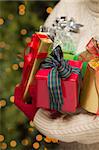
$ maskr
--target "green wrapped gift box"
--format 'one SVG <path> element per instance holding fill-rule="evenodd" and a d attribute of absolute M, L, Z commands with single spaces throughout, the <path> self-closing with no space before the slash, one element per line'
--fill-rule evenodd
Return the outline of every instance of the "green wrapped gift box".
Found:
<path fill-rule="evenodd" d="M 65 60 L 79 60 L 79 55 L 68 54 L 64 53 L 63 55 Z M 87 68 L 88 62 L 83 62 L 83 65 L 81 73 L 82 73 L 82 74 L 83 79 Z"/>
<path fill-rule="evenodd" d="M 63 55 L 64 59 L 69 60 L 78 60 L 78 55 L 68 54 L 69 53 L 64 53 Z"/>

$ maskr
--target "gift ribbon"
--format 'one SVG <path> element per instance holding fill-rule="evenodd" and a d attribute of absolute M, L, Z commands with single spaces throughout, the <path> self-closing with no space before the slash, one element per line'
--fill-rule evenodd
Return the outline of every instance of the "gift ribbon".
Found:
<path fill-rule="evenodd" d="M 63 59 L 63 54 L 60 46 L 57 46 L 50 55 L 50 56 L 45 59 L 43 63 L 41 63 L 41 68 L 51 68 L 51 70 L 48 75 L 48 85 L 50 101 L 50 109 L 52 110 L 54 109 L 58 111 L 62 111 L 61 110 L 63 103 L 62 91 L 61 84 L 61 78 L 65 79 L 69 77 L 72 73 L 75 73 L 80 75 L 81 73 L 79 68 L 75 68 L 69 65 L 68 61 Z"/>

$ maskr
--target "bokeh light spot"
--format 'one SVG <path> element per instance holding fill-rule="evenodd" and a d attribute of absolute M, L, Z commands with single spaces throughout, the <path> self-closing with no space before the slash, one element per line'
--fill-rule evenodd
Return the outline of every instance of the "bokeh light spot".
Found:
<path fill-rule="evenodd" d="M 4 19 L 2 18 L 0 18 L 0 25 L 3 25 L 4 23 Z"/>
<path fill-rule="evenodd" d="M 53 143 L 58 143 L 58 140 L 53 138 L 51 139 Z"/>
<path fill-rule="evenodd" d="M 14 103 L 14 96 L 11 96 L 10 98 L 10 102 Z"/>
<path fill-rule="evenodd" d="M 3 142 L 4 140 L 4 135 L 0 135 L 0 142 Z"/>
<path fill-rule="evenodd" d="M 44 141 L 47 143 L 51 143 L 51 138 L 47 137 L 43 139 L 45 140 Z"/>
<path fill-rule="evenodd" d="M 6 106 L 6 100 L 0 100 L 0 107 L 2 107 Z"/>
<path fill-rule="evenodd" d="M 27 30 L 26 29 L 22 29 L 20 32 L 22 36 L 23 35 L 27 34 Z"/>
<path fill-rule="evenodd" d="M 25 10 L 19 10 L 19 15 L 24 15 L 25 14 Z"/>
<path fill-rule="evenodd" d="M 40 145 L 38 142 L 34 142 L 36 143 L 33 143 L 33 148 L 35 149 L 39 149 Z"/>
<path fill-rule="evenodd" d="M 28 36 L 25 40 L 27 44 L 28 43 L 31 42 L 31 38 L 29 37 Z"/>
<path fill-rule="evenodd" d="M 43 138 L 42 135 L 38 134 L 36 137 L 37 142 L 38 141 L 42 141 Z"/>
<path fill-rule="evenodd" d="M 51 13 L 53 9 L 50 7 L 49 6 L 46 10 L 46 12 L 50 14 Z"/>
<path fill-rule="evenodd" d="M 19 10 L 25 10 L 25 5 L 21 4 L 20 6 L 19 4 Z"/>
<path fill-rule="evenodd" d="M 12 67 L 13 70 L 18 70 L 18 64 L 13 64 Z"/>
<path fill-rule="evenodd" d="M 7 144 L 3 142 L 3 143 L 0 144 L 0 146 L 1 150 L 3 150 L 7 149 Z"/>
<path fill-rule="evenodd" d="M 16 147 L 17 143 L 15 140 L 12 140 L 10 143 L 11 148 L 12 147 Z"/>

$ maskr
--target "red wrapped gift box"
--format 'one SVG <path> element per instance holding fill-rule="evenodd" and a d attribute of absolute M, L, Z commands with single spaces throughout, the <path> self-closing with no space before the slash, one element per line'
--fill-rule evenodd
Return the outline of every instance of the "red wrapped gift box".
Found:
<path fill-rule="evenodd" d="M 14 102 L 15 104 L 30 120 L 33 119 L 33 118 L 35 114 L 37 109 L 36 108 L 35 95 L 34 93 L 34 97 L 31 97 L 35 100 L 30 102 L 29 87 L 31 83 L 32 81 L 33 83 L 33 78 L 35 75 L 35 74 L 39 68 L 40 63 L 47 57 L 48 53 L 50 50 L 52 45 L 52 41 L 51 40 L 48 36 L 48 35 L 44 33 L 38 33 L 40 32 L 33 34 L 32 37 L 31 41 L 28 45 L 27 47 L 31 49 L 30 50 L 29 53 L 24 55 L 24 65 L 23 69 L 22 78 L 20 85 L 15 88 L 15 90 L 14 94 L 15 100 Z"/>
<path fill-rule="evenodd" d="M 78 74 L 76 74 L 72 73 L 70 77 L 64 80 L 61 80 L 62 89 L 63 95 L 64 103 L 62 107 L 62 111 L 65 112 L 75 112 L 79 102 L 79 87 L 78 83 L 79 79 Z M 50 109 L 50 106 L 49 93 L 47 85 L 48 75 L 50 71 L 50 69 L 43 69 L 38 71 L 35 77 L 35 81 L 31 87 L 30 88 L 30 94 L 33 98 L 35 92 L 36 95 L 36 107 L 39 108 Z M 71 66 L 76 67 L 82 69 L 82 62 L 80 61 L 74 61 L 70 60 L 69 63 Z"/>
<path fill-rule="evenodd" d="M 52 44 L 52 42 L 50 38 L 44 33 L 39 32 L 34 34 L 33 33 L 31 41 L 28 45 L 29 48 L 30 46 L 30 52 L 26 55 L 24 57 L 24 65 L 22 77 L 21 86 L 23 87 L 21 91 L 23 100 L 27 102 L 28 99 L 27 98 L 29 86 L 32 82 L 33 81 L 33 77 L 39 68 L 40 63 L 47 57 L 49 51 L 50 51 Z"/>
<path fill-rule="evenodd" d="M 24 114 L 29 118 L 27 119 L 32 120 L 37 110 L 35 98 L 35 92 L 32 98 L 33 99 L 31 104 L 28 104 L 26 103 L 21 99 L 20 92 L 22 88 L 23 87 L 19 86 L 15 88 L 14 97 L 15 97 L 14 100 L 15 105 L 23 112 L 24 112 Z"/>

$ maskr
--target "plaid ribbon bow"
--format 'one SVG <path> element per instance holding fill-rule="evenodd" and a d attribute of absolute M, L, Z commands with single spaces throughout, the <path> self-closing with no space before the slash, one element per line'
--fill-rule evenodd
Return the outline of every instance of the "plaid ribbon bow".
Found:
<path fill-rule="evenodd" d="M 63 59 L 63 54 L 60 46 L 57 46 L 50 55 L 50 57 L 47 57 L 41 65 L 41 68 L 52 68 L 49 74 L 48 75 L 48 85 L 50 100 L 50 109 L 53 110 L 53 109 L 58 111 L 62 111 L 61 110 L 63 103 L 62 91 L 61 84 L 61 78 L 63 78 L 64 79 L 69 77 L 72 73 L 73 72 L 77 74 L 80 74 L 80 70 L 79 68 L 75 68 L 71 67 L 68 63 L 69 62 Z"/>

